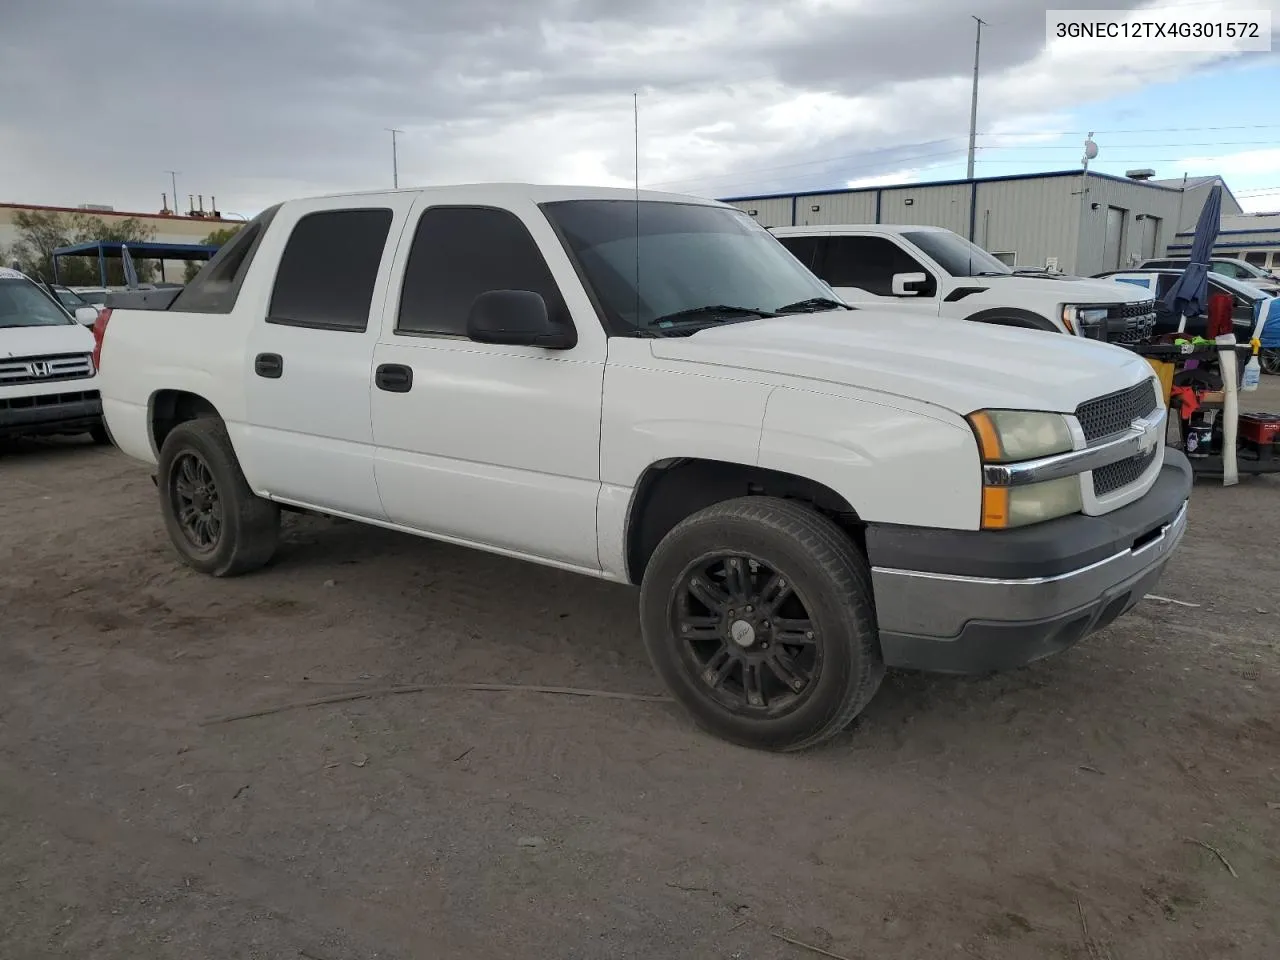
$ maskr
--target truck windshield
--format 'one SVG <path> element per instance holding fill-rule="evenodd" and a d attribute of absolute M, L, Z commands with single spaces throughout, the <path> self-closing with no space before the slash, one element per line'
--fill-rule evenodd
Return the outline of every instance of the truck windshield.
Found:
<path fill-rule="evenodd" d="M 30 281 L 24 278 L 0 278 L 0 329 L 21 327 L 66 325 L 76 322 Z"/>
<path fill-rule="evenodd" d="M 785 308 L 800 309 L 805 305 L 838 307 L 840 302 L 830 288 L 799 263 L 769 232 L 743 212 L 727 208 L 689 203 L 621 200 L 556 201 L 541 205 L 544 213 L 559 231 L 579 263 L 586 280 L 616 326 L 645 335 L 662 335 L 664 331 L 753 319 Z"/>
<path fill-rule="evenodd" d="M 996 275 L 1010 275 L 1014 272 L 1005 264 L 981 248 L 955 233 L 948 231 L 904 231 L 902 235 L 907 241 L 914 244 L 951 275 L 957 277 L 966 277 Z"/>

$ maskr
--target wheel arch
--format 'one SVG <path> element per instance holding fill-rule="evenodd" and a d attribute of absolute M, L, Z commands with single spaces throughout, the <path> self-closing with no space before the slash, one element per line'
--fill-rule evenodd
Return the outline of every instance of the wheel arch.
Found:
<path fill-rule="evenodd" d="M 826 485 L 802 476 L 735 462 L 698 458 L 669 458 L 649 464 L 635 486 L 627 519 L 625 549 L 627 576 L 630 583 L 639 584 L 652 554 L 665 535 L 685 518 L 714 504 L 744 496 L 767 496 L 802 502 L 832 519 L 865 555 L 864 525 L 856 510 L 846 499 Z"/>
<path fill-rule="evenodd" d="M 204 396 L 194 392 L 177 389 L 159 389 L 151 395 L 148 406 L 148 425 L 153 453 L 158 458 L 165 439 L 172 430 L 181 423 L 202 417 L 223 418 L 216 406 Z"/>
<path fill-rule="evenodd" d="M 1048 318 L 1032 311 L 1010 307 L 997 307 L 979 311 L 966 317 L 965 321 L 1059 333 L 1066 332 Z"/>

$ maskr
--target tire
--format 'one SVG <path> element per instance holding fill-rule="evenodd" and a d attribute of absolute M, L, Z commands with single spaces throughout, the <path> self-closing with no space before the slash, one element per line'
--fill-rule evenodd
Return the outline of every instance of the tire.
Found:
<path fill-rule="evenodd" d="M 796 502 L 764 497 L 748 497 L 718 503 L 686 518 L 665 536 L 650 559 L 641 584 L 640 613 L 643 639 L 655 669 L 673 696 L 700 726 L 724 740 L 761 750 L 794 751 L 816 745 L 844 729 L 872 698 L 884 676 L 867 563 L 853 542 L 828 519 Z M 730 578 L 740 571 L 747 573 L 734 592 Z M 743 596 L 753 602 L 739 609 Z M 717 609 L 712 601 L 727 600 Z"/>
<path fill-rule="evenodd" d="M 102 446 L 113 444 L 104 424 L 99 423 L 92 427 L 90 431 L 90 435 L 94 444 Z"/>
<path fill-rule="evenodd" d="M 1261 349 L 1259 358 L 1261 367 L 1263 371 L 1271 375 L 1280 375 L 1280 349 Z"/>
<path fill-rule="evenodd" d="M 278 544 L 280 513 L 277 505 L 254 495 L 246 482 L 222 420 L 204 416 L 178 425 L 165 438 L 158 460 L 157 483 L 165 526 L 170 538 L 184 562 L 200 572 L 219 577 L 235 576 L 261 568 L 272 558 Z M 186 491 L 195 499 L 186 502 L 190 512 L 203 518 L 203 526 L 185 527 L 179 513 Z"/>

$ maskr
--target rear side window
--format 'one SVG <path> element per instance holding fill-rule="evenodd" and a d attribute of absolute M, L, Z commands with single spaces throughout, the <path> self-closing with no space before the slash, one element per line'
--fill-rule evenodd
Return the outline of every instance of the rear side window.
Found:
<path fill-rule="evenodd" d="M 265 210 L 239 230 L 180 292 L 168 309 L 175 311 L 212 314 L 226 314 L 232 312 L 245 276 L 265 234 L 280 205 L 276 205 Z"/>
<path fill-rule="evenodd" d="M 541 251 L 523 223 L 511 211 L 480 207 L 433 207 L 425 211 L 419 219 L 406 265 L 396 331 L 404 334 L 466 336 L 467 317 L 474 299 L 482 293 L 497 290 L 524 290 L 539 293 L 547 304 L 549 318 L 568 323 L 567 309 Z"/>
<path fill-rule="evenodd" d="M 322 211 L 306 215 L 299 220 L 289 238 L 278 267 L 267 316 L 268 323 L 337 331 L 364 332 L 367 328 L 374 287 L 393 216 L 389 208 Z"/>

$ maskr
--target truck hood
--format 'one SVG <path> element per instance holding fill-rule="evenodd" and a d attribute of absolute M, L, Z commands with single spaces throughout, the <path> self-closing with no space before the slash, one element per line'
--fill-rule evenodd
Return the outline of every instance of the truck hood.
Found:
<path fill-rule="evenodd" d="M 956 278 L 967 284 L 981 285 L 1000 296 L 1008 296 L 1010 304 L 1016 304 L 1019 294 L 1037 297 L 1053 296 L 1062 304 L 1113 303 L 1139 302 L 1152 299 L 1151 290 L 1112 280 L 1046 275 L 1016 275 L 970 278 Z"/>
<path fill-rule="evenodd" d="M 974 324 L 867 308 L 770 318 L 711 327 L 690 336 L 649 341 L 654 357 L 838 384 L 938 405 L 962 416 L 979 409 L 994 408 L 1071 412 L 1084 401 L 1128 387 L 1152 375 L 1149 364 L 1124 348 L 1062 334 Z"/>
<path fill-rule="evenodd" d="M 93 335 L 88 328 L 78 323 L 69 322 L 64 325 L 50 325 L 19 327 L 0 327 L 0 358 L 19 358 L 64 353 L 92 353 L 95 344 Z"/>

